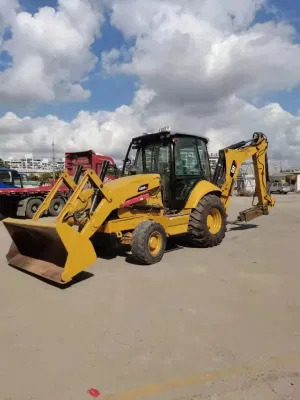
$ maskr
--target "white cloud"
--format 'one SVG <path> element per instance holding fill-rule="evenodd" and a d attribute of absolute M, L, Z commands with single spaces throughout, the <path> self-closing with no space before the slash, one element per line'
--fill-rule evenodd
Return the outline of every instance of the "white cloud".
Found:
<path fill-rule="evenodd" d="M 251 99 L 273 91 L 288 90 L 300 84 L 300 45 L 294 42 L 295 31 L 293 27 L 283 22 L 254 23 L 256 11 L 268 5 L 266 1 L 249 0 L 238 2 L 231 0 L 163 0 L 141 0 L 137 3 L 133 0 L 114 0 L 109 2 L 112 12 L 111 21 L 124 35 L 135 38 L 135 45 L 129 50 L 132 56 L 130 60 L 125 62 L 119 49 L 103 54 L 102 58 L 106 72 L 132 74 L 138 76 L 144 89 L 152 92 L 152 99 L 145 106 L 143 113 L 148 116 L 150 121 L 162 122 L 162 126 L 175 120 L 175 125 L 196 128 L 212 137 L 215 144 L 228 144 L 231 140 L 239 140 L 239 135 L 246 136 L 252 131 L 265 129 L 274 144 L 271 148 L 275 156 L 295 158 L 299 151 L 298 134 L 298 118 L 286 112 L 278 105 L 271 104 L 260 109 L 251 105 Z M 280 113 L 280 118 L 274 112 L 274 108 Z"/>
<path fill-rule="evenodd" d="M 295 87 L 300 84 L 300 46 L 294 43 L 294 30 L 289 24 L 269 22 L 260 24 L 254 23 L 255 12 L 266 5 L 266 0 L 155 0 L 103 0 L 111 12 L 111 22 L 127 37 L 135 42 L 131 49 L 121 47 L 101 54 L 102 66 L 106 73 L 133 74 L 139 78 L 140 84 L 131 105 L 124 105 L 111 112 L 100 111 L 96 113 L 80 112 L 72 122 L 66 122 L 55 117 L 19 119 L 15 114 L 7 114 L 0 121 L 0 134 L 4 142 L 1 152 L 29 151 L 37 153 L 50 152 L 53 133 L 59 152 L 91 149 L 120 158 L 124 155 L 131 137 L 168 124 L 181 130 L 191 131 L 210 138 L 212 151 L 241 140 L 250 138 L 254 131 L 263 131 L 270 139 L 270 153 L 273 158 L 289 159 L 292 164 L 300 164 L 300 117 L 286 112 L 280 104 L 273 103 L 260 108 L 251 104 L 251 99 L 269 92 L 284 90 Z M 2 85 L 11 90 L 4 93 L 6 99 L 50 101 L 64 98 L 73 99 L 84 98 L 86 94 L 79 82 L 93 67 L 96 57 L 90 52 L 90 46 L 98 32 L 101 15 L 92 11 L 92 6 L 101 1 L 60 0 L 60 8 L 56 10 L 45 7 L 34 16 L 18 12 L 12 27 L 15 41 L 6 43 L 10 52 L 16 52 L 13 68 L 4 73 L 10 74 Z M 20 45 L 22 36 L 26 38 L 25 49 Z M 56 36 L 52 41 L 53 31 Z M 46 47 L 41 46 L 50 41 Z"/>
<path fill-rule="evenodd" d="M 188 106 L 169 112 L 163 112 L 154 115 L 147 111 L 147 105 L 152 98 L 152 93 L 142 90 L 137 93 L 135 100 L 131 106 L 121 106 L 113 112 L 104 112 L 90 113 L 86 111 L 81 111 L 72 122 L 66 122 L 53 116 L 42 118 L 18 118 L 14 113 L 9 113 L 0 119 L 0 135 L 4 143 L 1 147 L 1 152 L 6 154 L 15 155 L 20 152 L 32 152 L 36 154 L 50 154 L 52 140 L 54 135 L 57 151 L 60 155 L 66 151 L 75 151 L 92 149 L 97 152 L 114 156 L 118 160 L 123 158 L 131 138 L 144 132 L 154 130 L 169 123 L 176 129 L 188 131 L 200 135 L 208 137 L 210 141 L 209 149 L 214 152 L 223 147 L 238 141 L 250 139 L 254 131 L 261 131 L 267 134 L 270 144 L 270 153 L 274 159 L 288 160 L 289 165 L 299 166 L 300 152 L 300 116 L 294 116 L 282 109 L 280 105 L 275 103 L 261 108 L 256 107 L 234 96 L 224 102 L 217 112 L 204 118 L 198 115 Z"/>
<path fill-rule="evenodd" d="M 15 11 L 18 4 L 16 0 L 10 1 L 0 0 L 0 10 L 3 2 L 5 6 L 0 13 L 0 34 L 1 32 L 1 13 L 6 25 L 10 27 L 12 38 L 2 43 L 2 49 L 8 52 L 14 61 L 11 67 L 0 73 L 0 98 L 2 103 L 44 103 L 56 101 L 66 101 L 83 100 L 90 96 L 90 92 L 82 87 L 81 82 L 94 67 L 97 60 L 96 56 L 91 51 L 90 47 L 99 33 L 100 25 L 102 21 L 102 15 L 98 0 L 59 0 L 57 10 L 50 7 L 43 7 L 34 15 L 24 11 Z"/>
<path fill-rule="evenodd" d="M 242 97 L 249 97 L 262 92 L 288 89 L 300 83 L 300 46 L 293 43 L 294 29 L 289 25 L 271 22 L 249 26 L 255 11 L 261 2 L 253 1 L 239 2 L 239 7 L 234 10 L 233 1 L 217 2 L 223 6 L 211 8 L 211 4 L 218 1 L 209 2 L 203 1 L 198 2 L 188 1 L 180 2 L 186 6 L 180 6 L 175 2 L 139 1 L 138 6 L 131 0 L 115 0 L 112 7 L 113 11 L 112 22 L 126 34 L 135 34 L 137 39 L 132 52 L 132 59 L 126 63 L 117 60 L 118 52 L 113 50 L 103 56 L 106 71 L 134 74 L 138 76 L 146 87 L 155 91 L 160 102 L 176 105 L 189 102 L 194 103 L 215 103 L 220 99 L 236 94 Z M 135 10 L 135 18 L 130 22 L 126 16 Z M 217 12 L 221 9 L 222 13 Z"/>

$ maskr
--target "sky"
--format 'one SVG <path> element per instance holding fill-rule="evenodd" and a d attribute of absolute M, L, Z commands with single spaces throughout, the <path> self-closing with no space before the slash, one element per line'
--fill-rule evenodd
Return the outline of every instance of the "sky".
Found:
<path fill-rule="evenodd" d="M 263 131 L 269 139 L 270 158 L 291 166 L 300 166 L 300 3 L 294 0 L 42 0 L 0 0 L 0 155 L 7 157 L 30 153 L 47 156 L 51 153 L 51 144 L 54 138 L 57 153 L 89 149 L 121 159 L 132 137 L 169 125 L 175 130 L 182 130 L 209 137 L 212 152 L 238 141 L 250 138 L 255 131 Z"/>

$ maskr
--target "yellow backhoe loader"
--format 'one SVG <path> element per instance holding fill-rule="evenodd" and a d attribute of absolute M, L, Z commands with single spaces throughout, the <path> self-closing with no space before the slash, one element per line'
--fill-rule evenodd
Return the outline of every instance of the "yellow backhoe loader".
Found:
<path fill-rule="evenodd" d="M 253 160 L 256 183 L 257 204 L 239 214 L 239 221 L 248 221 L 261 215 L 267 215 L 274 202 L 268 191 L 268 183 L 267 138 L 261 133 L 254 133 L 251 140 L 238 143 L 219 151 L 219 158 L 213 178 L 211 174 L 206 138 L 187 134 L 173 132 L 167 128 L 156 133 L 143 135 L 132 140 L 124 162 L 122 178 L 104 183 L 105 165 L 99 176 L 92 170 L 86 171 L 80 179 L 78 175 L 73 179 L 65 172 L 37 212 L 32 220 L 5 219 L 3 222 L 12 238 L 13 242 L 7 256 L 8 264 L 61 284 L 70 282 L 73 277 L 93 264 L 96 260 L 96 253 L 92 242 L 113 238 L 122 244 L 130 245 L 133 257 L 142 264 L 151 264 L 159 262 L 165 252 L 167 237 L 184 233 L 193 244 L 199 247 L 210 247 L 218 245 L 225 237 L 227 212 L 234 183 L 240 167 L 251 156 Z M 73 193 L 55 222 L 39 219 L 46 211 L 61 183 L 66 184 Z"/>

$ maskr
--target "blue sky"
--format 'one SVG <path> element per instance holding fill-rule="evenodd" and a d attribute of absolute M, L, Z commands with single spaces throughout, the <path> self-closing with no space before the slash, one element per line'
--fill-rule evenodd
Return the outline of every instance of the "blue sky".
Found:
<path fill-rule="evenodd" d="M 100 110 L 113 110 L 119 106 L 125 104 L 130 104 L 137 86 L 138 86 L 138 79 L 133 76 L 119 76 L 109 77 L 105 76 L 101 70 L 101 66 L 99 61 L 94 71 L 92 71 L 87 80 L 83 84 L 84 88 L 91 90 L 92 95 L 87 101 L 70 103 L 40 105 L 29 108 L 18 108 L 14 107 L 14 109 L 21 117 L 25 115 L 36 116 L 43 116 L 50 113 L 56 115 L 60 118 L 67 120 L 72 120 L 77 113 L 82 109 L 94 112 Z M 275 14 L 260 11 L 257 16 L 256 21 L 263 22 L 270 19 L 281 20 L 285 20 L 294 26 L 299 33 L 299 37 L 295 36 L 295 41 L 300 42 L 300 2 L 296 0 L 270 0 L 271 9 L 277 10 Z M 128 46 L 120 32 L 109 23 L 109 17 L 102 27 L 102 34 L 100 39 L 96 40 L 92 47 L 93 51 L 99 59 L 102 51 L 107 51 L 113 48 L 119 48 L 124 45 Z M 299 113 L 300 105 L 300 90 L 297 88 L 289 91 L 269 93 L 256 99 L 256 105 L 261 106 L 270 102 L 278 102 L 287 110 L 295 114 Z M 19 0 L 23 9 L 31 13 L 37 12 L 39 8 L 46 5 L 52 7 L 57 7 L 57 0 Z M 11 60 L 6 53 L 2 53 L 0 60 L 0 70 Z M 11 105 L 0 106 L 0 113 L 3 114 L 11 109 Z"/>
<path fill-rule="evenodd" d="M 91 90 L 91 96 L 87 101 L 70 104 L 43 105 L 38 107 L 34 112 L 41 115 L 52 113 L 63 119 L 70 120 L 81 110 L 87 110 L 93 112 L 100 110 L 112 110 L 124 104 L 130 104 L 132 100 L 138 81 L 136 77 L 132 76 L 108 76 L 102 72 L 100 62 L 99 61 L 94 71 L 92 71 L 87 80 L 83 85 L 85 89 Z M 129 45 L 124 39 L 121 33 L 110 24 L 108 17 L 102 26 L 101 31 L 101 38 L 93 43 L 92 50 L 99 59 L 101 52 L 110 50 L 113 48 L 119 48 L 123 45 Z M 39 0 L 36 2 L 42 2 Z"/>

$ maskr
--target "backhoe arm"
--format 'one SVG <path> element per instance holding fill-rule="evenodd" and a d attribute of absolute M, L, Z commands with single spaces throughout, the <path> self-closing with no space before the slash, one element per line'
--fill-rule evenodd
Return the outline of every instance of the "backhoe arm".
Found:
<path fill-rule="evenodd" d="M 254 169 L 254 174 L 256 185 L 256 194 L 258 198 L 258 203 L 251 208 L 240 213 L 238 219 L 241 221 L 248 221 L 261 215 L 267 215 L 270 207 L 275 206 L 275 200 L 269 195 L 268 186 L 269 178 L 267 152 L 268 144 L 266 136 L 261 133 L 254 133 L 252 140 L 240 142 L 219 151 L 219 158 L 213 179 L 213 183 L 220 187 L 222 192 L 221 199 L 227 211 L 231 199 L 234 183 L 237 178 L 240 167 L 246 160 L 252 157 Z"/>

